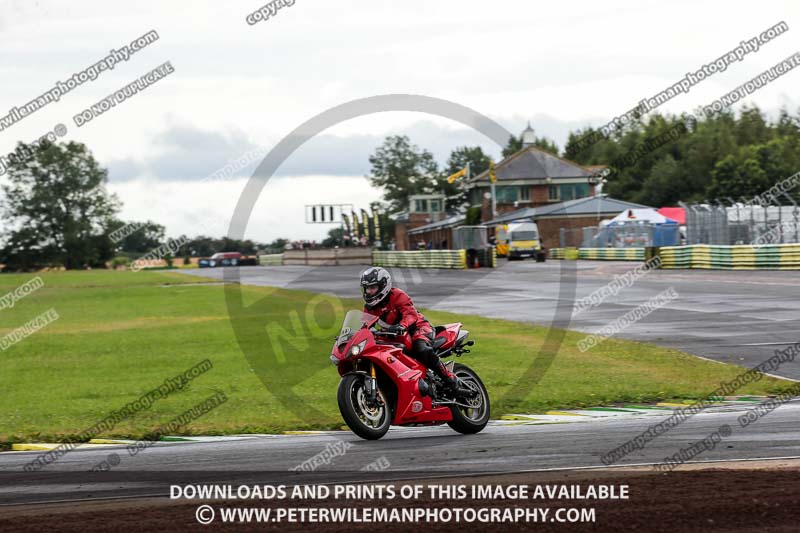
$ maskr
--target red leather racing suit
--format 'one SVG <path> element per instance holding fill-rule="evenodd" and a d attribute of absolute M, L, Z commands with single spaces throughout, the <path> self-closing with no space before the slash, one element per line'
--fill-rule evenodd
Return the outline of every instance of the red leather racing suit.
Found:
<path fill-rule="evenodd" d="M 408 330 L 412 337 L 412 342 L 420 339 L 429 343 L 433 340 L 433 328 L 426 318 L 416 310 L 410 297 L 402 290 L 398 288 L 392 288 L 387 296 L 375 307 L 364 306 L 364 312 L 379 317 L 385 322 L 391 325 L 402 325 Z"/>

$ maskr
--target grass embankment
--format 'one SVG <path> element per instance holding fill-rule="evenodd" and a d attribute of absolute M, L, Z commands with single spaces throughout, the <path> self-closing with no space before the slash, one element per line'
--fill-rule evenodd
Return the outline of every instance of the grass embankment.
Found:
<path fill-rule="evenodd" d="M 170 378 L 209 358 L 214 367 L 177 392 L 117 424 L 105 437 L 142 437 L 217 392 L 224 392 L 229 401 L 184 427 L 183 434 L 213 434 L 275 431 L 300 428 L 331 428 L 343 425 L 336 404 L 337 373 L 328 360 L 333 336 L 338 331 L 342 310 L 358 306 L 356 300 L 341 301 L 304 292 L 258 287 L 241 287 L 246 305 L 256 304 L 237 323 L 256 358 L 246 359 L 231 325 L 223 286 L 174 272 L 90 272 L 40 273 L 46 285 L 0 312 L 0 338 L 51 307 L 61 318 L 0 353 L 0 442 L 55 440 L 77 434 Z M 514 322 L 432 311 L 425 314 L 435 323 L 463 321 L 477 343 L 472 353 L 460 359 L 480 373 L 494 400 L 493 415 L 605 404 L 702 397 L 739 373 L 742 368 L 709 362 L 672 350 L 629 341 L 609 340 L 583 354 L 575 346 L 583 334 L 568 332 L 553 363 L 540 382 L 515 399 L 503 399 L 542 347 L 548 329 Z M 298 417 L 270 392 L 251 368 L 266 369 L 276 392 L 290 391 L 317 416 Z M 285 362 L 275 362 L 267 332 L 269 324 L 305 332 L 292 344 L 284 342 Z M 766 377 L 741 389 L 740 394 L 768 394 L 788 388 L 788 382 Z M 0 296 L 17 287 L 35 275 L 1 275 Z M 312 309 L 314 328 L 302 324 Z M 262 364 L 261 355 L 273 362 Z M 314 297 L 314 306 L 305 305 Z"/>

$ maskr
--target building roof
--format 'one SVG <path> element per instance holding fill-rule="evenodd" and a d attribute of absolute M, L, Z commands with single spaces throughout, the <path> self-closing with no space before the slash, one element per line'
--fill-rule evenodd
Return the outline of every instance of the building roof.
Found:
<path fill-rule="evenodd" d="M 505 214 L 485 223 L 486 225 L 503 224 L 517 219 L 528 218 L 554 218 L 566 216 L 578 216 L 582 215 L 589 216 L 598 214 L 602 215 L 617 214 L 627 209 L 633 209 L 650 208 L 648 206 L 606 197 L 607 196 L 593 196 L 532 208 L 522 209 Z"/>
<path fill-rule="evenodd" d="M 404 210 L 406 211 L 401 211 L 393 214 L 389 214 L 390 218 L 397 222 L 405 222 L 409 220 L 410 216 L 410 214 L 408 210 Z"/>
<path fill-rule="evenodd" d="M 433 230 L 446 228 L 459 225 L 466 221 L 466 214 L 456 214 L 442 220 L 421 226 L 408 231 L 408 235 L 421 233 Z"/>
<path fill-rule="evenodd" d="M 531 219 L 535 216 L 537 209 L 535 208 L 524 208 L 500 216 L 495 219 L 485 223 L 483 223 L 489 225 L 504 224 L 519 219 Z"/>
<path fill-rule="evenodd" d="M 498 182 L 525 179 L 542 179 L 551 178 L 555 180 L 569 178 L 587 178 L 597 174 L 597 167 L 606 168 L 598 165 L 591 168 L 580 165 L 534 146 L 528 146 L 499 162 L 495 167 L 495 172 Z M 488 180 L 488 170 L 479 174 L 470 180 L 471 183 Z"/>
<path fill-rule="evenodd" d="M 597 196 L 591 196 L 540 207 L 537 212 L 537 217 L 548 216 L 548 217 L 559 216 L 591 215 L 597 213 L 609 214 L 618 213 L 626 209 L 650 208 L 650 206 L 643 205 L 616 199 L 601 195 Z"/>

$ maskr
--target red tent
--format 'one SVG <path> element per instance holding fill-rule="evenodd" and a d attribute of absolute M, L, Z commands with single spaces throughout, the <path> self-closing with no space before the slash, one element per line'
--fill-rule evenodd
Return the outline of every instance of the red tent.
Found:
<path fill-rule="evenodd" d="M 678 224 L 682 225 L 686 225 L 686 216 L 684 208 L 678 207 L 664 207 L 659 209 L 658 208 L 658 213 L 670 219 L 675 220 Z"/>

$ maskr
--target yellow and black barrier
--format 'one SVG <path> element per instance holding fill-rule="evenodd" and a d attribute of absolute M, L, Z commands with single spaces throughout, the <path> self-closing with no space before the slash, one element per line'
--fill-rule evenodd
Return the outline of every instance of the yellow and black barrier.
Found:
<path fill-rule="evenodd" d="M 781 270 L 800 270 L 800 244 L 777 244 L 775 245 L 733 245 L 729 246 L 717 245 L 695 245 L 668 247 L 661 247 L 659 254 L 661 258 L 661 268 L 670 269 L 705 269 L 750 270 L 766 269 Z"/>
<path fill-rule="evenodd" d="M 645 248 L 579 248 L 579 259 L 596 260 L 612 260 L 635 261 L 643 261 L 645 258 Z"/>
<path fill-rule="evenodd" d="M 550 259 L 574 259 L 597 260 L 636 261 L 645 261 L 645 248 L 551 248 L 549 252 Z"/>
<path fill-rule="evenodd" d="M 377 266 L 389 267 L 420 268 L 461 269 L 467 269 L 467 261 L 466 250 L 420 250 L 416 251 L 373 251 L 373 264 Z"/>

